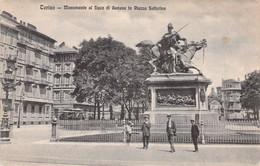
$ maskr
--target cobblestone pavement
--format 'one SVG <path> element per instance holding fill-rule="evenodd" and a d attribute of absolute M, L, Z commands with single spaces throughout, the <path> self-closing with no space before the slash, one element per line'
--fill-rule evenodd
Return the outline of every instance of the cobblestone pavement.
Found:
<path fill-rule="evenodd" d="M 175 144 L 176 152 L 171 154 L 168 143 L 162 144 L 163 143 L 158 144 L 154 143 L 149 145 L 149 149 L 147 150 L 142 149 L 142 143 L 131 143 L 129 146 L 123 143 L 92 143 L 82 142 L 78 143 L 56 142 L 49 142 L 51 126 L 47 125 L 42 126 L 23 126 L 19 129 L 14 128 L 14 132 L 11 144 L 0 144 L 0 153 L 1 166 L 33 166 L 37 165 L 41 166 L 78 165 L 101 165 L 126 166 L 135 165 L 139 166 L 168 165 L 185 165 L 189 166 L 204 165 L 216 166 L 223 165 L 229 166 L 233 165 L 244 166 L 256 166 L 260 165 L 259 159 L 260 153 L 260 145 L 221 145 L 217 144 L 207 145 L 199 145 L 199 153 L 194 153 L 192 144 Z"/>

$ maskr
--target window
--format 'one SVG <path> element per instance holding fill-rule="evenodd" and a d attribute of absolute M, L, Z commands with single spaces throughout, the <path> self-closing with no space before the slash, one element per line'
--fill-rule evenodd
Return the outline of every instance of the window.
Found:
<path fill-rule="evenodd" d="M 17 112 L 18 114 L 19 104 L 15 104 L 15 112 L 17 115 Z"/>
<path fill-rule="evenodd" d="M 24 105 L 23 113 L 26 114 L 27 114 L 27 105 Z"/>
<path fill-rule="evenodd" d="M 39 106 L 39 114 L 42 114 L 42 106 Z"/>
<path fill-rule="evenodd" d="M 31 110 L 31 114 L 34 114 L 35 112 L 35 106 L 32 106 Z"/>
<path fill-rule="evenodd" d="M 48 79 L 47 77 L 48 82 L 52 82 L 52 78 L 51 80 L 52 76 L 52 74 L 48 74 Z"/>
<path fill-rule="evenodd" d="M 0 54 L 2 54 L 3 56 L 4 52 L 4 46 L 2 44 L 0 47 Z"/>
<path fill-rule="evenodd" d="M 45 106 L 42 106 L 42 113 L 45 114 Z"/>
<path fill-rule="evenodd" d="M 62 65 L 58 64 L 56 66 L 56 71 L 60 71 L 61 66 Z"/>
<path fill-rule="evenodd" d="M 60 99 L 60 92 L 55 92 L 55 99 Z"/>
<path fill-rule="evenodd" d="M 60 77 L 55 77 L 55 84 L 60 84 Z"/>
<path fill-rule="evenodd" d="M 70 92 L 69 91 L 65 91 L 64 94 L 64 98 L 66 99 L 70 99 Z"/>
<path fill-rule="evenodd" d="M 13 45 L 14 41 L 14 37 L 12 36 L 10 36 L 10 44 Z"/>
<path fill-rule="evenodd" d="M 28 92 L 32 93 L 32 86 L 29 85 L 31 84 L 25 84 L 25 92 Z"/>
<path fill-rule="evenodd" d="M 21 76 L 22 74 L 22 66 L 18 66 L 17 74 Z"/>
<path fill-rule="evenodd" d="M 65 84 L 69 84 L 70 82 L 70 77 L 65 77 Z"/>
<path fill-rule="evenodd" d="M 23 48 L 19 48 L 18 55 L 19 58 L 21 59 L 25 59 L 26 51 L 27 50 Z"/>
<path fill-rule="evenodd" d="M 50 106 L 46 106 L 46 114 L 48 115 L 49 114 Z"/>
<path fill-rule="evenodd" d="M 39 79 L 38 74 L 38 70 L 34 70 L 34 74 L 33 74 L 35 79 Z"/>
<path fill-rule="evenodd" d="M 70 64 L 65 64 L 65 69 L 66 71 L 70 71 Z"/>
<path fill-rule="evenodd" d="M 3 43 L 5 39 L 5 33 L 3 32 L 1 32 L 1 37 L 0 39 Z"/>
<path fill-rule="evenodd" d="M 44 87 L 40 87 L 40 94 L 46 94 L 46 88 Z"/>

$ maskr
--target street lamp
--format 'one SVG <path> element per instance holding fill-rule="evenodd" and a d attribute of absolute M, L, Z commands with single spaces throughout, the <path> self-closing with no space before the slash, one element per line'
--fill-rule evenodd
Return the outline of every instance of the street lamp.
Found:
<path fill-rule="evenodd" d="M 21 118 L 21 109 L 23 108 L 22 105 L 24 97 L 24 92 L 23 87 L 21 91 L 20 102 L 20 106 L 18 116 L 17 128 L 20 128 Z"/>
<path fill-rule="evenodd" d="M 8 68 L 5 72 L 5 77 L 2 81 L 3 89 L 5 91 L 6 95 L 5 103 L 4 112 L 2 120 L 1 129 L 1 141 L 10 141 L 10 127 L 8 115 L 8 111 L 11 111 L 11 109 L 9 105 L 8 100 L 9 92 L 15 91 L 16 90 L 16 86 L 21 84 L 21 82 L 14 83 L 14 78 L 12 74 L 13 73 L 12 69 Z"/>

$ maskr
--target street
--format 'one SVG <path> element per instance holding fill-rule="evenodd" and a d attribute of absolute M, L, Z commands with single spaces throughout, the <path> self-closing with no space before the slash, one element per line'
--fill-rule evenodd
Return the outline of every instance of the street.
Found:
<path fill-rule="evenodd" d="M 171 154 L 168 143 L 161 144 L 151 143 L 148 150 L 142 149 L 142 143 L 132 143 L 129 146 L 123 143 L 96 143 L 82 142 L 78 143 L 70 142 L 49 142 L 51 127 L 51 125 L 33 126 L 22 126 L 18 129 L 14 127 L 14 132 L 11 144 L 1 144 L 0 146 L 1 156 L 1 165 L 6 166 L 17 166 L 24 165 L 29 166 L 40 165 L 38 166 L 47 165 L 53 166 L 64 165 L 120 165 L 124 166 L 127 165 L 173 165 L 210 165 L 214 166 L 221 165 L 259 166 L 260 145 L 236 145 L 232 144 L 228 145 L 219 144 L 203 145 L 199 144 L 199 152 L 197 153 L 191 152 L 194 150 L 192 144 L 175 144 L 176 152 Z"/>

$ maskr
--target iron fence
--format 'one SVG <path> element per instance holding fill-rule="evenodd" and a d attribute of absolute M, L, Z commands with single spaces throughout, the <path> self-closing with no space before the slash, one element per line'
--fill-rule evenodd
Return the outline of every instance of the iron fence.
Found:
<path fill-rule="evenodd" d="M 123 131 L 124 125 L 123 120 L 59 120 L 57 127 L 57 140 L 60 141 L 87 142 L 123 142 L 125 135 Z M 212 143 L 249 144 L 260 144 L 260 126 L 259 121 L 244 121 L 204 121 L 204 123 L 199 125 L 200 133 L 199 142 Z M 177 135 L 175 138 L 175 142 L 184 143 L 192 142 L 191 135 L 191 124 L 184 121 L 176 121 Z M 150 142 L 163 142 L 167 143 L 168 141 L 166 133 L 166 123 L 159 122 L 152 125 L 151 130 Z M 138 120 L 132 121 L 134 125 L 132 136 L 132 142 L 142 142 L 142 135 L 141 126 L 143 122 Z M 127 121 L 124 123 L 127 124 Z"/>

